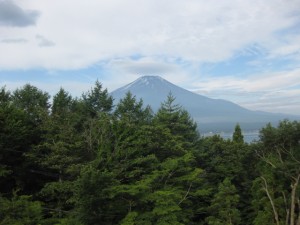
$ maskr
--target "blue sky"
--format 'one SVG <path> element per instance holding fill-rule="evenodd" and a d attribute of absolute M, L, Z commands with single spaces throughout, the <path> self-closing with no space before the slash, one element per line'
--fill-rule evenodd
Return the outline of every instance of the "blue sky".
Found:
<path fill-rule="evenodd" d="M 296 114 L 300 115 L 300 0 L 230 0 L 218 1 L 190 0 L 186 1 L 178 0 L 93 0 L 85 1 L 63 0 L 57 1 L 45 0 L 41 1 L 31 0 L 0 0 L 0 85 L 12 90 L 29 83 L 54 95 L 61 86 L 75 96 L 80 96 L 82 92 L 89 90 L 97 79 L 110 91 L 129 83 L 143 75 L 159 75 L 173 83 L 187 89 L 209 97 L 230 100 L 252 110 Z"/>

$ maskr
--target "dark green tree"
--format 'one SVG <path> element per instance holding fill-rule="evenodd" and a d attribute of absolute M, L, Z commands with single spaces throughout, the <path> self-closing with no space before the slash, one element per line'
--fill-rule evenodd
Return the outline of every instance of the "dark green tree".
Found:
<path fill-rule="evenodd" d="M 231 225 L 240 224 L 241 220 L 240 215 L 240 213 L 237 207 L 238 207 L 239 198 L 240 198 L 235 187 L 231 182 L 229 178 L 225 178 L 223 182 L 219 184 L 218 191 L 214 196 L 210 205 L 209 209 L 211 216 L 209 216 L 206 220 L 209 225 Z"/>
<path fill-rule="evenodd" d="M 137 217 L 137 221 L 142 218 L 146 218 L 154 224 L 186 224 L 191 223 L 195 213 L 191 210 L 192 198 L 199 200 L 199 195 L 201 192 L 201 178 L 202 170 L 196 166 L 195 159 L 193 153 L 197 145 L 199 135 L 197 129 L 196 125 L 190 117 L 189 114 L 178 105 L 174 104 L 175 98 L 170 94 L 167 99 L 162 105 L 154 117 L 153 122 L 153 127 L 150 129 L 149 142 L 150 153 L 154 154 L 159 163 L 155 169 L 149 174 L 145 180 L 149 186 L 153 186 L 151 192 L 145 196 L 145 200 L 152 206 L 147 211 L 142 213 Z"/>
<path fill-rule="evenodd" d="M 35 146 L 34 150 L 29 153 L 28 157 L 37 163 L 42 174 L 47 178 L 47 182 L 41 190 L 39 196 L 49 209 L 53 209 L 50 216 L 55 217 L 62 218 L 64 212 L 70 210 L 73 206 L 70 200 L 73 194 L 73 182 L 77 177 L 79 175 L 82 164 L 85 163 L 85 154 L 84 143 L 81 132 L 80 134 L 76 128 L 76 112 L 72 112 L 73 99 L 62 87 L 57 94 L 53 98 L 53 105 L 51 115 L 43 120 L 42 129 L 42 136 L 43 140 L 40 144 Z"/>
<path fill-rule="evenodd" d="M 254 182 L 254 193 L 259 193 L 262 195 L 254 195 L 253 203 L 255 203 L 257 215 L 255 219 L 257 225 L 260 221 L 268 220 L 277 225 L 281 224 L 294 225 L 300 223 L 299 202 L 300 190 L 299 186 L 300 176 L 300 125 L 298 121 L 291 122 L 286 120 L 281 122 L 277 128 L 271 126 L 270 124 L 261 130 L 261 142 L 256 149 L 256 155 L 260 160 L 258 164 L 259 172 L 259 176 Z"/>
<path fill-rule="evenodd" d="M 107 129 L 111 135 L 109 140 L 104 139 L 100 145 L 98 157 L 81 176 L 78 182 L 77 199 L 80 218 L 87 224 L 92 224 L 96 221 L 102 221 L 102 224 L 176 224 L 187 224 L 192 220 L 193 214 L 189 207 L 192 203 L 191 198 L 198 199 L 201 169 L 193 167 L 195 161 L 192 151 L 195 145 L 189 142 L 191 137 L 187 133 L 197 134 L 194 124 L 184 112 L 178 114 L 176 110 L 171 109 L 170 114 L 176 126 L 169 128 L 169 120 L 164 121 L 154 117 L 155 122 L 149 119 L 150 117 L 148 108 L 143 108 L 141 102 L 137 102 L 130 93 L 117 105 L 113 120 L 106 123 Z M 102 183 L 101 189 L 97 188 L 98 184 Z M 184 127 L 192 124 L 192 128 Z M 177 113 L 177 119 L 172 113 Z M 169 151 L 168 155 L 162 153 Z M 104 144 L 109 142 L 114 144 Z M 197 141 L 195 137 L 194 144 Z M 98 212 L 93 214 L 90 212 Z"/>
<path fill-rule="evenodd" d="M 53 102 L 51 110 L 52 110 L 52 114 L 56 115 L 61 117 L 66 116 L 72 111 L 72 102 L 73 100 L 69 93 L 62 88 L 61 87 L 59 91 L 53 98 Z"/>
<path fill-rule="evenodd" d="M 41 142 L 41 125 L 44 118 L 48 116 L 48 103 L 49 95 L 46 93 L 30 85 L 26 85 L 11 94 L 2 88 L 1 93 L 0 116 L 1 129 L 0 130 L 0 144 L 1 148 L 0 159 L 9 171 L 11 171 L 10 176 L 5 177 L 4 181 L 5 185 L 1 185 L 2 188 L 11 193 L 13 189 L 19 188 L 21 194 L 32 194 L 39 186 L 40 180 L 37 174 L 34 173 L 36 167 L 34 163 L 26 158 L 25 155 L 32 150 L 33 146 Z"/>
<path fill-rule="evenodd" d="M 137 102 L 135 98 L 129 93 L 117 106 L 113 116 L 105 113 L 100 114 L 96 122 L 93 126 L 96 130 L 91 130 L 91 135 L 96 134 L 95 139 L 92 136 L 91 140 L 97 140 L 97 158 L 84 169 L 78 182 L 76 194 L 78 215 L 85 224 L 95 224 L 95 221 L 102 221 L 102 224 L 115 224 L 125 217 L 131 207 L 136 206 L 136 200 L 138 200 L 142 190 L 138 190 L 137 184 L 135 184 L 142 176 L 148 172 L 150 165 L 156 160 L 151 156 L 147 155 L 147 151 L 143 148 L 148 141 L 142 137 L 144 126 L 148 126 L 151 115 L 148 108 L 144 108 L 141 102 Z M 140 185 L 139 188 L 145 188 L 145 186 Z M 95 188 L 86 188 L 90 185 Z M 91 213 L 94 211 L 98 213 Z M 98 174 L 97 176 L 92 174 Z"/>
<path fill-rule="evenodd" d="M 242 131 L 240 126 L 238 123 L 235 127 L 235 129 L 233 135 L 233 142 L 240 143 L 244 143 L 244 136 L 242 135 Z"/>
<path fill-rule="evenodd" d="M 27 114 L 30 120 L 34 125 L 38 125 L 42 121 L 44 117 L 48 112 L 50 106 L 49 102 L 49 98 L 50 98 L 49 94 L 40 90 L 34 86 L 30 85 L 31 84 L 27 84 L 20 88 L 18 89 L 13 92 L 12 99 L 13 104 L 18 108 L 24 110 Z"/>
<path fill-rule="evenodd" d="M 102 88 L 102 84 L 97 80 L 95 83 L 95 85 L 91 90 L 86 93 L 82 94 L 83 102 L 84 102 L 88 113 L 91 117 L 95 117 L 99 112 L 110 112 L 112 109 L 113 103 L 113 99 L 109 94 L 107 90 Z"/>
<path fill-rule="evenodd" d="M 32 201 L 31 197 L 29 196 L 24 195 L 18 196 L 15 192 L 11 200 L 8 199 L 0 196 L 0 225 L 5 225 L 9 224 L 18 225 L 25 224 L 32 225 L 41 224 L 42 220 L 43 220 L 42 209 L 41 203 L 37 201 Z"/>

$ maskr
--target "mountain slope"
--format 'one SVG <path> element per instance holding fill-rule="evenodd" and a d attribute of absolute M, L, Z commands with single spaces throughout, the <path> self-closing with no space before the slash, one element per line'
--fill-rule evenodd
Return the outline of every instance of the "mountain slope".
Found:
<path fill-rule="evenodd" d="M 142 98 L 145 104 L 150 105 L 155 112 L 160 106 L 162 102 L 166 100 L 168 94 L 171 92 L 176 99 L 176 103 L 182 105 L 200 125 L 200 129 L 208 131 L 209 130 L 216 130 L 218 131 L 232 129 L 238 123 L 248 127 L 245 129 L 258 129 L 265 124 L 269 122 L 275 122 L 290 117 L 286 115 L 254 111 L 249 110 L 229 101 L 218 99 L 212 99 L 189 91 L 177 86 L 158 76 L 143 76 L 129 84 L 122 87 L 112 92 L 111 94 L 115 100 L 115 105 L 129 91 L 138 98 Z"/>

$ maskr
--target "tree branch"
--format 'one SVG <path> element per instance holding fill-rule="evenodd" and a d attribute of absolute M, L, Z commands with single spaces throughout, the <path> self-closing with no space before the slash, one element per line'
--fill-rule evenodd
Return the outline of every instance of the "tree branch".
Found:
<path fill-rule="evenodd" d="M 277 211 L 273 200 L 269 192 L 268 185 L 266 180 L 262 175 L 261 177 L 264 182 L 264 189 L 268 197 L 272 207 L 274 215 L 274 218 L 276 222 L 276 225 L 280 225 Z"/>
<path fill-rule="evenodd" d="M 192 183 L 190 183 L 189 187 L 184 197 L 183 196 L 183 200 L 182 198 L 181 201 L 177 204 L 179 205 L 185 200 L 186 200 L 192 186 Z"/>

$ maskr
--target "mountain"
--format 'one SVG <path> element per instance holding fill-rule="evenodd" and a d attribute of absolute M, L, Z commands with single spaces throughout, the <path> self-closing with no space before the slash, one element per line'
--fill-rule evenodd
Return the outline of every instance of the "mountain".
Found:
<path fill-rule="evenodd" d="M 251 111 L 227 100 L 209 98 L 189 91 L 173 84 L 166 80 L 158 76 L 144 76 L 110 93 L 115 100 L 115 104 L 130 91 L 138 99 L 142 98 L 145 105 L 150 105 L 155 112 L 167 98 L 168 94 L 171 93 L 176 98 L 175 102 L 183 106 L 191 115 L 195 121 L 199 124 L 200 130 L 205 132 L 212 131 L 218 132 L 225 131 L 231 131 L 238 122 L 244 130 L 252 130 L 259 129 L 267 123 L 269 122 L 276 123 L 280 120 L 287 119 L 299 119 L 300 117 L 282 114 L 277 114 L 258 111 Z"/>

